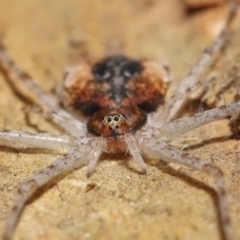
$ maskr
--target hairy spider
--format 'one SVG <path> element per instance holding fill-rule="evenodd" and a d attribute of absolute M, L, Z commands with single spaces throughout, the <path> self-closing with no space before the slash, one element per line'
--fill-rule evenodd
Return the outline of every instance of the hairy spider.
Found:
<path fill-rule="evenodd" d="M 18 142 L 41 148 L 52 149 L 58 149 L 60 145 L 70 150 L 52 164 L 24 182 L 20 184 L 12 210 L 9 216 L 3 238 L 4 240 L 11 239 L 21 213 L 30 197 L 32 192 L 68 170 L 87 164 L 88 168 L 87 175 L 90 176 L 94 171 L 102 153 L 114 154 L 127 151 L 143 172 L 146 172 L 146 165 L 144 161 L 144 155 L 149 156 L 169 162 L 175 162 L 208 174 L 214 178 L 217 191 L 221 226 L 224 239 L 232 239 L 232 232 L 223 175 L 222 170 L 211 162 L 192 156 L 168 143 L 172 138 L 215 120 L 233 117 L 240 111 L 240 102 L 233 103 L 188 117 L 173 120 L 188 98 L 189 89 L 193 89 L 198 84 L 200 76 L 212 60 L 212 56 L 221 49 L 226 40 L 226 30 L 237 8 L 233 5 L 227 22 L 226 27 L 213 44 L 202 53 L 197 64 L 193 68 L 190 73 L 182 82 L 176 95 L 173 100 L 166 101 L 165 97 L 169 82 L 168 69 L 157 61 L 143 60 L 139 61 L 123 56 L 113 56 L 91 64 L 81 64 L 80 66 L 68 69 L 63 86 L 61 100 L 61 106 L 48 94 L 44 92 L 30 76 L 19 69 L 10 57 L 3 45 L 0 45 L 0 53 L 2 64 L 14 75 L 18 77 L 24 87 L 35 94 L 42 105 L 46 106 L 47 110 L 33 109 L 29 110 L 39 112 L 46 118 L 57 124 L 67 132 L 67 136 L 56 136 L 44 133 L 31 134 L 23 131 L 5 130 L 0 130 L 0 140 Z"/>

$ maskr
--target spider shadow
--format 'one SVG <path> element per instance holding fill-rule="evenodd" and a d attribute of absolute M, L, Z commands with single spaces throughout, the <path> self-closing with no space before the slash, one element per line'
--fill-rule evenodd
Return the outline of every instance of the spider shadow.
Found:
<path fill-rule="evenodd" d="M 32 102 L 34 102 L 34 101 L 20 90 L 19 90 L 17 86 L 15 86 L 14 82 L 9 75 L 8 71 L 0 64 L 0 71 L 3 76 L 6 80 L 7 85 L 8 84 L 12 91 L 15 96 L 27 106 L 29 105 L 31 106 L 35 104 L 35 105 L 39 105 Z M 34 129 L 38 132 L 43 132 L 39 127 L 39 125 L 31 122 L 31 120 L 29 114 L 31 112 L 27 112 L 23 110 L 23 111 L 25 114 L 25 118 L 26 124 L 30 127 Z M 47 119 L 43 117 L 48 123 L 56 129 L 60 130 L 61 132 L 65 132 L 64 129 L 60 128 L 57 124 L 52 121 L 50 120 L 52 119 Z M 39 112 L 38 115 L 42 116 Z"/>
<path fill-rule="evenodd" d="M 44 185 L 38 188 L 32 192 L 30 197 L 27 201 L 25 206 L 29 205 L 36 201 L 36 200 L 40 198 L 47 192 L 52 188 L 56 186 L 61 180 L 65 178 L 77 169 L 78 168 L 74 168 L 72 169 L 71 169 L 54 178 L 50 181 Z M 24 209 L 23 210 L 24 212 Z"/>
<path fill-rule="evenodd" d="M 170 166 L 169 163 L 164 161 L 165 160 L 160 160 L 156 163 L 151 163 L 150 159 L 146 159 L 146 161 L 149 165 L 154 166 L 164 173 L 165 173 L 179 180 L 186 182 L 187 184 L 200 190 L 204 190 L 210 197 L 212 200 L 214 204 L 214 208 L 217 214 L 217 224 L 220 231 L 221 237 L 222 240 L 226 240 L 224 234 L 224 233 L 221 222 L 220 221 L 220 214 L 219 201 L 216 190 L 212 187 L 199 180 L 198 180 L 191 176 L 186 173 L 182 172 L 181 170 L 177 170 Z"/>
<path fill-rule="evenodd" d="M 214 205 L 214 207 L 218 217 L 217 219 L 218 223 L 218 226 L 220 230 L 222 240 L 225 240 L 224 232 L 222 228 L 222 225 L 220 221 L 220 217 L 221 217 L 220 213 L 219 204 L 219 200 L 215 188 L 211 187 L 200 181 L 195 179 L 188 175 L 182 172 L 180 172 L 174 169 L 166 162 L 162 163 L 160 161 L 157 165 L 157 167 L 161 169 L 164 173 L 168 173 L 172 176 L 179 178 L 186 182 L 190 185 L 197 188 L 205 191 L 212 198 Z M 223 136 L 220 136 L 204 140 L 202 142 L 195 144 L 193 144 L 183 149 L 186 150 L 191 150 L 198 149 L 207 145 L 209 145 L 215 143 L 220 143 L 233 140 L 237 140 L 240 139 L 240 135 L 239 132 L 232 132 L 231 134 Z"/>
<path fill-rule="evenodd" d="M 224 142 L 232 140 L 238 140 L 239 138 L 239 136 L 234 133 L 232 133 L 226 136 L 220 136 L 204 140 L 200 142 L 195 144 L 191 144 L 191 145 L 184 148 L 184 150 L 190 150 L 199 149 L 201 147 L 215 143 L 222 143 L 224 140 Z"/>
<path fill-rule="evenodd" d="M 21 93 L 18 89 L 14 84 L 9 75 L 8 71 L 0 64 L 0 71 L 4 78 L 5 80 L 6 78 L 6 83 L 9 85 L 12 90 L 14 95 L 20 100 L 27 104 L 31 104 L 32 102 L 32 100 L 28 97 Z"/>
<path fill-rule="evenodd" d="M 26 206 L 31 204 L 52 188 L 58 184 L 61 180 L 65 178 L 73 172 L 84 167 L 84 165 L 82 166 L 76 167 L 65 172 L 56 177 L 43 186 L 38 188 L 35 190 L 33 192 L 31 196 L 26 203 Z M 126 158 L 130 157 L 130 155 L 125 153 L 111 154 L 103 153 L 100 159 L 100 161 L 114 161 L 120 161 L 121 165 L 122 164 L 128 169 L 137 174 L 144 175 L 147 173 L 143 173 L 140 169 L 134 168 L 134 166 L 130 166 L 126 160 Z M 24 148 L 24 152 L 29 153 L 29 150 L 25 149 Z M 11 148 L 7 148 L 6 146 L 6 150 L 9 151 L 13 149 Z M 15 149 L 15 153 L 17 151 L 19 151 Z M 41 153 L 43 153 L 42 150 Z M 33 153 L 35 152 L 30 152 Z"/>
<path fill-rule="evenodd" d="M 73 172 L 84 167 L 84 165 L 82 166 L 76 167 L 65 172 L 56 177 L 43 186 L 39 187 L 35 190 L 34 191 L 29 199 L 26 204 L 27 205 L 28 205 L 34 202 L 44 194 L 50 189 L 58 184 L 61 180 L 65 178 Z M 114 161 L 119 161 L 128 169 L 133 172 L 139 174 L 144 175 L 146 174 L 140 171 L 142 170 L 137 170 L 137 169 L 128 165 L 126 160 L 126 156 L 130 157 L 129 154 L 122 153 L 114 154 L 108 154 L 103 153 L 100 159 L 100 161 L 112 161 L 114 158 Z M 23 149 L 23 152 L 28 153 L 33 153 L 34 155 L 34 150 Z M 7 152 L 11 152 L 13 148 L 3 147 Z M 44 153 L 47 151 L 40 151 L 43 149 L 37 149 L 39 153 Z M 20 151 L 15 149 L 15 152 L 19 152 L 23 153 L 21 149 Z M 50 151 L 46 152 L 49 153 L 49 152 Z M 54 153 L 54 151 L 51 152 Z"/>
<path fill-rule="evenodd" d="M 0 152 L 10 153 L 14 153 L 19 154 L 19 153 L 28 154 L 49 154 L 60 155 L 64 154 L 59 152 L 61 151 L 46 149 L 37 148 L 33 147 L 31 148 L 21 147 L 15 147 L 13 142 L 13 146 L 9 146 L 1 145 L 1 142 L 0 144 Z"/>
<path fill-rule="evenodd" d="M 11 89 L 13 93 L 19 100 L 23 102 L 27 105 L 32 105 L 32 101 L 31 98 L 26 96 L 25 94 L 21 93 L 21 92 L 11 79 L 7 70 L 0 64 L 0 71 L 4 78 L 5 80 L 6 78 L 6 83 L 8 84 Z M 29 119 L 29 115 L 27 114 L 25 114 L 25 118 L 27 125 L 33 128 L 38 131 L 39 129 L 37 125 L 36 124 L 32 124 Z"/>
<path fill-rule="evenodd" d="M 216 190 L 212 187 L 199 180 L 198 180 L 184 172 L 177 170 L 172 167 L 168 163 L 163 160 L 161 160 L 156 163 L 152 163 L 152 160 L 145 157 L 145 162 L 149 165 L 154 166 L 164 173 L 165 173 L 173 177 L 181 180 L 185 182 L 189 185 L 198 189 L 203 190 L 209 195 L 213 202 L 215 211 L 217 214 L 217 224 L 220 231 L 221 237 L 222 240 L 225 240 L 224 232 L 220 221 L 220 216 L 219 201 L 218 196 Z M 103 159 L 105 160 L 103 161 L 109 161 L 113 159 L 119 161 L 122 161 L 119 163 L 123 165 L 132 172 L 142 175 L 146 175 L 147 174 L 143 172 L 138 168 L 137 168 L 136 164 L 132 165 L 128 163 L 130 162 L 125 160 L 128 156 L 130 158 L 130 154 L 121 153 L 123 154 L 118 154 L 113 158 L 113 156 L 108 154 L 104 155 Z M 203 143 L 192 146 L 193 148 L 197 148 L 201 146 L 201 144 L 203 144 L 210 143 L 214 141 L 219 141 L 220 143 L 223 139 L 223 137 L 219 137 L 212 139 L 208 140 Z M 233 135 L 232 135 L 227 138 L 229 140 L 235 136 Z"/>
<path fill-rule="evenodd" d="M 141 175 L 145 175 L 146 173 L 141 170 L 135 163 L 131 164 L 131 155 L 128 153 L 121 153 L 113 154 L 103 153 L 100 159 L 100 161 L 118 161 L 121 166 L 123 166 L 130 171 L 137 174 Z"/>
<path fill-rule="evenodd" d="M 185 182 L 189 185 L 198 189 L 203 190 L 208 194 L 209 194 L 213 201 L 215 210 L 218 215 L 218 225 L 221 232 L 221 236 L 222 240 L 225 240 L 219 219 L 220 215 L 220 212 L 218 207 L 219 205 L 217 194 L 214 188 L 209 186 L 201 181 L 198 180 L 190 176 L 185 173 L 175 169 L 166 162 L 161 160 L 156 163 L 151 163 L 150 159 L 146 159 L 146 163 L 150 165 L 154 166 L 160 170 L 164 173 L 168 174 L 173 177 L 181 180 Z M 67 171 L 56 177 L 49 182 L 43 186 L 38 188 L 32 193 L 30 197 L 26 203 L 26 206 L 31 204 L 52 188 L 57 185 L 59 181 L 60 181 L 77 169 L 82 168 L 82 167 L 77 167 Z M 130 156 L 123 153 L 119 154 L 113 156 L 108 154 L 101 156 L 105 161 L 109 161 L 116 157 L 116 161 L 121 161 L 125 165 L 127 169 L 137 174 L 145 175 L 146 174 L 128 164 L 128 160 L 127 162 L 125 157 Z M 1 149 L 11 153 L 14 148 L 8 147 L 1 147 Z M 21 149 L 21 151 L 28 153 L 34 153 L 34 150 Z M 20 152 L 19 149 L 13 151 L 16 152 Z M 40 152 L 42 153 L 43 153 L 40 148 Z"/>

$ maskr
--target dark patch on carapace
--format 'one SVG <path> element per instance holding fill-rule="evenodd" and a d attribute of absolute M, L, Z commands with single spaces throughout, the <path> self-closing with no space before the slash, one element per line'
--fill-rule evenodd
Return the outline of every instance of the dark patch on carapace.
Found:
<path fill-rule="evenodd" d="M 63 100 L 63 105 L 67 108 L 77 111 L 86 116 L 91 116 L 96 112 L 104 108 L 119 108 L 129 106 L 138 107 L 146 113 L 148 113 L 156 110 L 159 105 L 164 103 L 165 96 L 168 86 L 168 80 L 166 76 L 167 70 L 158 61 L 144 60 L 139 61 L 122 56 L 112 56 L 93 64 L 84 63 L 68 72 L 64 83 Z"/>
<path fill-rule="evenodd" d="M 124 56 L 112 56 L 114 57 L 109 57 L 100 62 L 97 63 L 93 66 L 92 71 L 93 74 L 96 78 L 98 82 L 107 81 L 110 86 L 110 90 L 111 98 L 116 102 L 117 106 L 120 106 L 122 101 L 127 97 L 127 92 L 126 88 L 127 80 L 131 78 L 133 78 L 139 75 L 140 75 L 143 70 L 143 68 L 140 61 L 138 61 L 128 58 Z"/>
<path fill-rule="evenodd" d="M 99 105 L 97 102 L 85 102 L 83 103 L 80 98 L 79 100 L 74 101 L 73 107 L 76 109 L 81 109 L 82 113 L 87 116 L 90 116 L 101 109 L 100 103 Z"/>

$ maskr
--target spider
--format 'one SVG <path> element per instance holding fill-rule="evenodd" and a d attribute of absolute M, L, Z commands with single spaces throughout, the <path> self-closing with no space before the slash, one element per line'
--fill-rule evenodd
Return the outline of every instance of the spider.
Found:
<path fill-rule="evenodd" d="M 18 142 L 52 150 L 58 149 L 60 145 L 70 150 L 52 164 L 24 182 L 19 186 L 13 207 L 8 219 L 3 238 L 5 240 L 11 239 L 21 213 L 30 197 L 32 192 L 68 170 L 87 164 L 87 176 L 91 176 L 96 168 L 100 156 L 104 153 L 113 154 L 123 152 L 128 152 L 132 159 L 145 174 L 146 166 L 143 156 L 149 156 L 169 162 L 175 162 L 208 174 L 215 180 L 218 199 L 221 226 L 224 239 L 232 239 L 232 231 L 227 201 L 227 195 L 224 180 L 223 173 L 219 167 L 208 161 L 193 156 L 173 146 L 169 142 L 172 138 L 215 120 L 226 118 L 235 118 L 240 109 L 240 102 L 231 103 L 221 107 L 199 113 L 192 116 L 174 120 L 174 118 L 187 101 L 189 91 L 198 85 L 200 76 L 211 61 L 214 54 L 220 50 L 226 41 L 227 28 L 235 14 L 236 6 L 232 6 L 226 26 L 214 43 L 204 51 L 190 73 L 182 82 L 176 95 L 178 99 L 174 97 L 168 101 L 165 98 L 169 83 L 169 76 L 167 67 L 151 60 L 137 60 L 122 56 L 112 56 L 91 64 L 83 64 L 77 67 L 68 69 L 63 86 L 60 105 L 48 94 L 44 92 L 30 76 L 18 68 L 2 44 L 0 46 L 0 53 L 2 64 L 14 75 L 19 79 L 24 87 L 35 94 L 40 102 L 47 109 L 30 108 L 30 111 L 35 111 L 42 114 L 45 118 L 57 124 L 67 132 L 67 136 L 61 135 L 57 136 L 47 133 L 38 133 L 34 134 L 22 131 L 0 130 L 0 140 Z"/>

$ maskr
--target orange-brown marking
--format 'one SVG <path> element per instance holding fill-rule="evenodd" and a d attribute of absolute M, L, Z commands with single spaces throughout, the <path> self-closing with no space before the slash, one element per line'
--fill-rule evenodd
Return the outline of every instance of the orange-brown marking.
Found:
<path fill-rule="evenodd" d="M 167 78 L 165 70 L 158 65 L 160 64 L 155 61 L 143 60 L 141 63 L 143 67 L 143 70 L 141 74 L 135 78 L 130 78 L 126 86 L 127 92 L 127 97 L 123 101 L 121 105 L 124 106 L 136 106 L 146 112 L 151 112 L 155 110 L 159 105 L 164 103 L 165 96 L 168 88 L 169 84 L 166 79 Z"/>
<path fill-rule="evenodd" d="M 145 112 L 153 112 L 159 105 L 163 103 L 168 86 L 168 82 L 166 70 L 156 61 L 145 60 L 139 61 L 134 60 L 119 56 L 105 59 L 103 61 L 92 64 L 83 64 L 76 68 L 70 71 L 65 80 L 64 87 L 63 102 L 65 107 L 73 109 L 81 113 L 86 116 L 90 116 L 101 109 L 106 108 L 118 108 L 124 106 L 134 106 L 139 108 Z M 105 71 L 114 72 L 119 67 L 119 75 L 113 75 L 111 79 L 98 78 L 95 74 L 93 69 L 96 70 L 96 66 L 101 65 L 110 60 L 108 59 L 120 59 L 112 68 L 108 66 Z M 132 75 L 124 75 L 125 68 L 131 72 L 133 64 L 138 65 L 139 71 Z M 113 86 L 114 79 L 118 77 L 123 78 L 120 80 L 119 92 L 117 93 Z M 116 98 L 115 94 L 120 94 L 120 102 L 116 102 Z M 102 69 L 100 69 L 101 74 Z"/>
<path fill-rule="evenodd" d="M 84 115 L 88 116 L 103 108 L 114 106 L 114 102 L 109 94 L 109 87 L 107 83 L 98 83 L 94 77 L 92 73 L 92 65 L 86 64 L 82 64 L 81 66 L 71 71 L 64 82 L 63 103 L 66 108 L 70 107 L 77 111 L 81 111 Z"/>
<path fill-rule="evenodd" d="M 107 109 L 109 108 L 102 109 L 95 113 L 89 121 L 88 124 L 88 130 L 92 133 L 99 136 L 108 137 L 112 137 L 116 138 L 118 136 L 123 135 L 127 133 L 133 132 L 140 128 L 146 121 L 146 115 L 139 109 L 135 107 L 120 107 L 122 108 Z"/>

